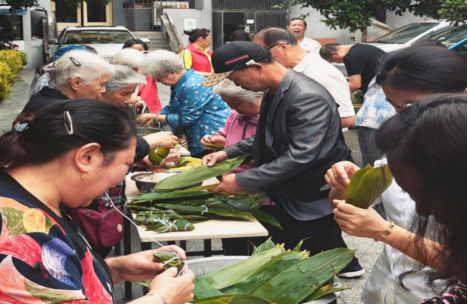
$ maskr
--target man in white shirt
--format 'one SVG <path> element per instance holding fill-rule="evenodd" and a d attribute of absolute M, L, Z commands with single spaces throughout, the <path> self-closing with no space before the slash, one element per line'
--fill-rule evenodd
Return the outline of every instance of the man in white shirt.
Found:
<path fill-rule="evenodd" d="M 338 110 L 340 115 L 343 131 L 347 131 L 347 128 L 355 125 L 355 113 L 350 94 L 349 85 L 343 74 L 335 67 L 317 54 L 307 52 L 299 46 L 296 37 L 288 31 L 281 28 L 276 28 L 272 27 L 261 30 L 254 38 L 253 42 L 270 49 L 272 56 L 281 64 L 286 67 L 302 73 L 316 81 L 326 88 L 335 101 L 339 106 Z"/>
<path fill-rule="evenodd" d="M 307 28 L 307 24 L 305 20 L 301 18 L 294 18 L 290 19 L 287 27 L 287 30 L 296 36 L 299 46 L 310 53 L 314 53 L 319 54 L 321 47 L 320 43 L 312 39 L 305 37 L 305 32 Z"/>

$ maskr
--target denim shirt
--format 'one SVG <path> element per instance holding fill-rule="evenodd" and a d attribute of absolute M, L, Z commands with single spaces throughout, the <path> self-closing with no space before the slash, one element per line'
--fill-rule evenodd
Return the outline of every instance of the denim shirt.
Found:
<path fill-rule="evenodd" d="M 174 134 L 177 134 L 177 130 L 179 125 L 179 116 L 180 114 L 184 133 L 187 138 L 189 150 L 193 156 L 194 155 L 204 151 L 204 149 L 199 142 L 205 134 L 214 135 L 219 129 L 223 127 L 230 112 L 230 109 L 219 94 L 215 94 L 212 87 L 204 87 L 200 84 L 205 78 L 197 73 L 192 69 L 188 69 L 175 86 L 171 87 L 171 96 L 169 104 L 162 110 L 160 114 L 167 115 L 166 119 Z"/>
<path fill-rule="evenodd" d="M 375 83 L 375 77 L 370 83 L 367 91 L 364 97 L 364 102 L 362 107 L 358 112 L 356 116 L 355 127 L 365 127 L 374 129 L 378 129 L 385 121 L 391 117 L 396 114 L 394 107 L 388 102 L 382 88 L 379 84 Z"/>

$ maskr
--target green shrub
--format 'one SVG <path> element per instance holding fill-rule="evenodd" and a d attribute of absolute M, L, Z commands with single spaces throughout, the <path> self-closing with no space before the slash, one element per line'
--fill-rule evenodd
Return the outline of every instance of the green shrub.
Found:
<path fill-rule="evenodd" d="M 8 65 L 4 62 L 0 61 L 0 101 L 7 97 L 10 89 L 12 85 L 12 83 L 8 81 L 9 78 L 11 74 L 11 70 Z"/>
<path fill-rule="evenodd" d="M 25 53 L 20 51 L 12 50 L 1 50 L 0 53 L 0 101 L 4 99 L 8 95 L 9 91 L 13 84 L 15 80 L 17 75 L 21 70 L 26 63 L 27 65 L 27 57 Z"/>

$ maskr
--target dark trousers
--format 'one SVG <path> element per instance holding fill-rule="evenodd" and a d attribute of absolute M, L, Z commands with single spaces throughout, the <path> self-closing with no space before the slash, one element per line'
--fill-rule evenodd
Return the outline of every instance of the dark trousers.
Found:
<path fill-rule="evenodd" d="M 341 230 L 334 219 L 333 214 L 311 221 L 299 221 L 292 217 L 281 205 L 277 204 L 276 206 L 261 206 L 261 210 L 277 218 L 284 230 L 282 230 L 266 223 L 261 224 L 268 230 L 269 235 L 274 243 L 285 243 L 285 249 L 293 249 L 303 239 L 302 250 L 309 250 L 311 256 L 326 250 L 337 248 L 348 248 L 342 237 Z M 269 238 L 264 236 L 263 238 L 239 239 L 223 239 L 223 247 L 226 255 L 250 255 L 252 250 L 252 244 L 258 246 Z"/>

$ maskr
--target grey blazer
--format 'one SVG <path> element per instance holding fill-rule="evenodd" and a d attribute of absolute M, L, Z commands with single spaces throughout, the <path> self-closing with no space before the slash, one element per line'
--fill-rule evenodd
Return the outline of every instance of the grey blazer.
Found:
<path fill-rule="evenodd" d="M 322 177 L 332 164 L 341 160 L 350 158 L 350 152 L 344 143 L 339 115 L 335 101 L 326 89 L 315 81 L 301 73 L 289 70 L 280 84 L 272 99 L 268 91 L 264 94 L 256 135 L 224 149 L 230 158 L 250 153 L 256 161 L 256 167 L 236 174 L 237 181 L 244 189 L 252 193 L 266 191 L 269 197 L 275 201 L 282 204 L 292 217 L 303 221 L 316 219 L 331 214 L 331 209 L 327 196 L 329 190 Z M 271 103 L 269 107 L 265 107 L 269 99 Z M 310 188 L 314 185 L 316 189 Z"/>

